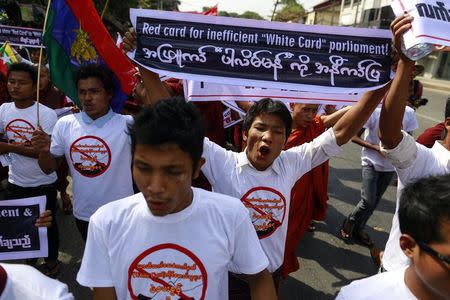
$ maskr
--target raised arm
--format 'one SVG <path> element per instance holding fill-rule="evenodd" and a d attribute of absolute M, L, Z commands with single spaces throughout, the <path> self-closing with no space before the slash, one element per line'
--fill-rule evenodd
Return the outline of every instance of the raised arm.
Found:
<path fill-rule="evenodd" d="M 138 66 L 141 78 L 144 84 L 146 91 L 146 97 L 144 105 L 154 105 L 159 101 L 166 98 L 170 97 L 169 93 L 161 81 L 159 75 L 143 67 Z M 129 28 L 131 29 L 125 34 L 124 39 L 124 51 L 129 52 L 135 50 L 137 45 L 137 37 L 136 33 L 133 28 Z"/>
<path fill-rule="evenodd" d="M 399 55 L 399 60 L 395 76 L 388 94 L 384 102 L 381 110 L 379 132 L 381 142 L 386 149 L 393 149 L 401 142 L 403 137 L 401 132 L 403 116 L 405 111 L 406 104 L 409 96 L 409 85 L 414 68 L 414 62 L 402 55 L 400 47 L 403 34 L 409 29 L 411 28 L 412 17 L 407 16 L 405 15 L 395 20 L 391 25 L 391 29 L 394 35 L 394 45 Z"/>
<path fill-rule="evenodd" d="M 386 93 L 389 88 L 390 84 L 383 87 L 376 90 L 371 91 L 364 93 L 360 101 L 357 103 L 343 115 L 339 121 L 333 126 L 333 130 L 336 137 L 336 141 L 338 145 L 342 145 L 346 143 L 361 129 L 364 124 L 368 119 L 382 99 Z"/>
<path fill-rule="evenodd" d="M 335 125 L 339 119 L 340 120 L 351 108 L 351 106 L 347 106 L 329 115 L 324 115 L 320 117 L 326 128 L 329 128 Z"/>

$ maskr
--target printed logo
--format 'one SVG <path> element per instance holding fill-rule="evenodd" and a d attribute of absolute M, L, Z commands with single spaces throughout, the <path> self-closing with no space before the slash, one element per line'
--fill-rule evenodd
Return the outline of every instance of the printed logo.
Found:
<path fill-rule="evenodd" d="M 95 136 L 83 136 L 73 142 L 70 148 L 70 158 L 74 167 L 81 175 L 92 178 L 102 174 L 109 168 L 111 161 L 111 152 L 109 147 L 105 141 Z"/>
<path fill-rule="evenodd" d="M 175 244 L 162 244 L 146 250 L 135 259 L 130 266 L 128 272 L 128 291 L 132 299 L 142 300 L 151 299 L 169 300 L 173 299 L 194 300 L 200 300 L 205 299 L 207 284 L 207 275 L 205 267 L 199 259 L 191 252 L 185 248 Z"/>
<path fill-rule="evenodd" d="M 286 212 L 286 201 L 284 197 L 280 192 L 268 187 L 257 187 L 248 191 L 241 199 L 244 205 L 249 209 L 251 218 L 259 239 L 263 239 L 272 235 L 283 223 Z"/>
<path fill-rule="evenodd" d="M 31 141 L 32 135 L 35 130 L 35 128 L 32 124 L 25 120 L 21 119 L 15 119 L 8 123 L 5 130 L 8 141 L 11 144 L 15 144 L 27 146 L 31 146 Z"/>

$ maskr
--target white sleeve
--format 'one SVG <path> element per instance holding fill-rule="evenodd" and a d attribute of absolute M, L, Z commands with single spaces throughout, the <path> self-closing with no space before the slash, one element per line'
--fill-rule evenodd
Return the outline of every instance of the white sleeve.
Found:
<path fill-rule="evenodd" d="M 245 210 L 241 219 L 235 230 L 235 238 L 231 264 L 233 272 L 241 274 L 256 274 L 267 268 L 269 263 L 268 259 L 263 251 L 255 230 L 253 225 L 252 225 L 248 210 L 244 206 L 241 210 Z"/>
<path fill-rule="evenodd" d="M 202 157 L 205 158 L 205 164 L 203 165 L 201 170 L 208 180 L 213 187 L 219 178 L 219 177 L 224 175 L 224 173 L 227 169 L 226 165 L 232 160 L 232 151 L 228 151 L 205 137 L 203 147 L 203 153 Z"/>
<path fill-rule="evenodd" d="M 417 179 L 431 174 L 430 171 L 438 170 L 439 163 L 431 150 L 422 145 L 416 143 L 413 137 L 403 131 L 403 139 L 395 149 L 386 149 L 382 148 L 381 150 L 389 160 L 396 168 L 400 181 L 405 185 Z"/>
<path fill-rule="evenodd" d="M 52 135 L 53 130 L 56 123 L 58 119 L 56 113 L 52 110 L 50 109 L 49 108 L 40 120 L 41 122 L 41 126 L 43 130 L 43 131 L 49 135 Z"/>
<path fill-rule="evenodd" d="M 417 146 L 414 138 L 404 131 L 402 131 L 403 137 L 400 143 L 395 148 L 391 149 L 386 149 L 380 141 L 380 150 L 391 163 L 398 169 L 405 169 L 412 165 L 415 160 L 416 160 L 417 156 Z"/>
<path fill-rule="evenodd" d="M 107 229 L 102 226 L 102 222 L 98 222 L 105 216 L 95 213 L 91 218 L 89 223 L 87 240 L 80 269 L 76 279 L 80 285 L 88 287 L 114 287 L 113 277 L 111 270 L 111 262 L 108 253 L 109 245 L 108 247 Z"/>
<path fill-rule="evenodd" d="M 58 120 L 55 125 L 52 133 L 51 140 L 50 152 L 53 156 L 58 157 L 64 156 L 65 152 L 64 141 L 63 133 L 62 132 L 64 127 L 64 123 L 59 120 Z M 69 138 L 68 136 L 64 138 Z"/>
<path fill-rule="evenodd" d="M 345 299 L 344 294 L 342 290 L 341 290 L 337 296 L 335 300 L 346 300 L 346 297 Z"/>
<path fill-rule="evenodd" d="M 337 144 L 335 134 L 331 127 L 311 142 L 303 144 L 299 146 L 291 148 L 284 152 L 288 160 L 289 167 L 292 168 L 293 174 L 293 180 L 297 181 L 301 176 L 315 167 L 325 162 L 331 157 L 338 155 L 342 148 Z"/>
<path fill-rule="evenodd" d="M 405 116 L 406 118 L 403 130 L 407 132 L 411 132 L 415 130 L 419 127 L 418 122 L 416 116 L 416 114 L 414 110 L 412 110 L 405 114 Z"/>

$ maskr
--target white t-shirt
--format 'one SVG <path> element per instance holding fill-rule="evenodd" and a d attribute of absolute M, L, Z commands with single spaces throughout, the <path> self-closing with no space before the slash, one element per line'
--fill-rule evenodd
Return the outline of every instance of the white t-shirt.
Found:
<path fill-rule="evenodd" d="M 161 217 L 153 216 L 147 205 L 142 193 L 110 203 L 100 208 L 91 218 L 86 246 L 80 270 L 76 280 L 82 285 L 90 287 L 115 287 L 117 299 L 135 299 L 140 295 L 153 299 L 228 299 L 228 267 L 231 263 L 244 274 L 257 274 L 267 267 L 268 261 L 262 250 L 248 216 L 248 212 L 239 200 L 223 195 L 193 188 L 193 203 L 180 212 Z"/>
<path fill-rule="evenodd" d="M 14 144 L 26 145 L 31 147 L 31 141 L 32 135 L 37 127 L 37 104 L 35 103 L 30 107 L 23 109 L 18 109 L 13 101 L 9 103 L 5 103 L 0 106 L 0 132 L 9 143 Z M 57 176 L 55 172 L 48 175 L 43 172 L 39 166 L 37 159 L 13 153 L 8 153 L 11 160 L 9 168 L 9 176 L 8 181 L 13 184 L 23 187 L 33 187 L 50 184 L 56 182 Z M 51 109 L 39 103 L 40 125 L 45 133 L 51 135 L 57 119 L 55 112 Z"/>
<path fill-rule="evenodd" d="M 131 142 L 127 127 L 128 123 L 132 122 L 132 117 L 116 114 L 110 110 L 107 115 L 93 121 L 83 113 L 66 116 L 58 120 L 53 131 L 50 153 L 54 156 L 59 157 L 65 155 L 73 179 L 74 215 L 78 219 L 89 221 L 90 216 L 101 206 L 112 201 L 133 195 L 131 168 L 132 155 L 131 150 Z"/>
<path fill-rule="evenodd" d="M 399 241 L 401 234 L 399 226 L 398 215 L 399 203 L 403 188 L 407 185 L 421 178 L 432 176 L 442 175 L 450 173 L 450 152 L 442 146 L 440 142 L 435 142 L 434 146 L 430 149 L 420 144 L 416 143 L 412 137 L 403 131 L 403 138 L 400 144 L 394 149 L 389 150 L 381 149 L 386 152 L 387 157 L 396 168 L 398 176 L 398 183 L 396 209 L 393 219 L 390 233 L 383 257 L 382 263 L 384 268 L 389 271 L 395 270 L 409 265 L 409 260 L 400 248 Z"/>
<path fill-rule="evenodd" d="M 26 299 L 39 300 L 74 300 L 73 294 L 69 293 L 67 285 L 63 283 L 45 276 L 33 267 L 25 265 L 0 263 L 0 265 L 4 268 L 7 274 L 7 280 L 5 288 L 0 297 L 0 300 L 22 300 Z"/>
<path fill-rule="evenodd" d="M 291 190 L 295 183 L 301 176 L 340 152 L 340 148 L 337 144 L 333 130 L 329 129 L 311 142 L 281 152 L 270 167 L 263 171 L 256 170 L 249 161 L 245 152 L 239 153 L 228 151 L 205 138 L 203 156 L 206 160 L 202 170 L 216 192 L 239 198 L 248 209 L 254 226 L 260 239 L 262 247 L 269 259 L 268 271 L 273 272 L 280 267 L 283 261 L 291 194 Z M 236 269 L 231 271 L 238 273 Z"/>
<path fill-rule="evenodd" d="M 395 171 L 394 166 L 384 157 L 376 151 L 363 147 L 362 152 L 361 158 L 363 166 L 372 166 L 376 171 L 383 172 L 391 172 Z M 371 144 L 378 145 L 380 141 L 378 133 L 379 129 L 379 122 L 380 118 L 381 108 L 376 108 L 375 110 L 364 126 L 365 130 L 364 135 L 364 140 Z M 412 132 L 418 128 L 418 123 L 416 117 L 415 110 L 407 106 L 404 114 L 402 126 L 404 131 L 408 132 Z"/>
<path fill-rule="evenodd" d="M 337 300 L 375 300 L 386 299 L 409 300 L 417 300 L 417 299 L 405 284 L 405 274 L 406 268 L 402 268 L 394 271 L 381 273 L 364 279 L 354 281 L 349 285 L 342 288 L 336 299 Z"/>

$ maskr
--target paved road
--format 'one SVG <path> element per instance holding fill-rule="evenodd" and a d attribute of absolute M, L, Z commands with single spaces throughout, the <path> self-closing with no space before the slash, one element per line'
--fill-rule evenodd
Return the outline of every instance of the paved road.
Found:
<path fill-rule="evenodd" d="M 360 148 L 352 144 L 347 144 L 341 156 L 331 159 L 330 166 L 329 193 L 330 197 L 328 214 L 325 222 L 318 223 L 316 233 L 306 233 L 296 252 L 300 258 L 301 269 L 282 284 L 282 299 L 306 299 L 310 300 L 319 299 L 334 299 L 335 295 L 343 285 L 347 284 L 352 280 L 372 275 L 376 272 L 367 249 L 358 245 L 350 245 L 345 243 L 336 236 L 338 229 L 344 218 L 353 208 L 359 200 L 361 176 L 360 165 Z M 61 241 L 60 258 L 64 264 L 59 276 L 60 280 L 67 283 L 77 299 L 91 299 L 90 290 L 79 286 L 75 281 L 76 273 L 79 267 L 82 255 L 83 243 L 79 236 L 72 217 L 60 215 L 59 220 Z M 374 240 L 377 246 L 382 247 L 387 239 L 395 206 L 395 186 L 390 186 L 384 196 L 377 210 L 368 223 L 369 227 L 368 232 Z M 443 119 L 444 106 L 447 95 L 441 92 L 433 90 L 425 90 L 425 96 L 430 99 L 429 104 L 418 111 L 418 118 L 420 126 L 416 133 L 421 133 L 424 129 L 433 125 Z"/>

